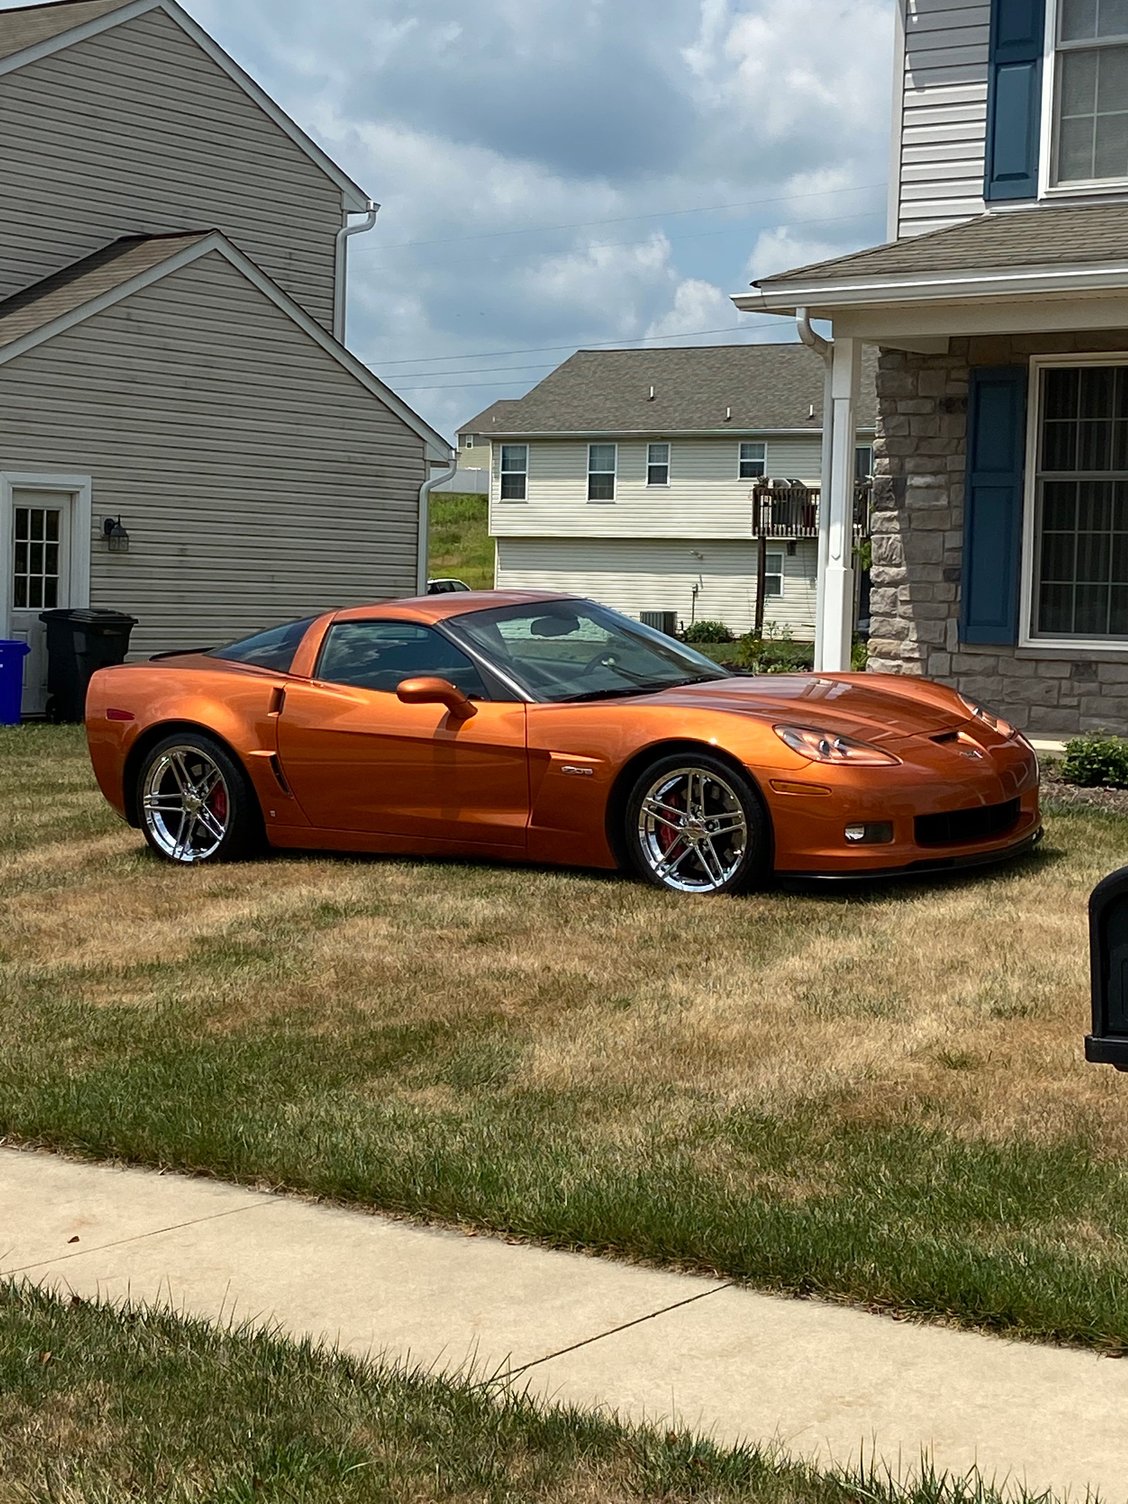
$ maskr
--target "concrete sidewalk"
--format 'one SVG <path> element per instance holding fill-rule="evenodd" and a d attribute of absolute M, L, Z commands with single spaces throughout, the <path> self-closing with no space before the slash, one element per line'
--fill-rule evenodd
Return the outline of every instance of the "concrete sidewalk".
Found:
<path fill-rule="evenodd" d="M 1128 1500 L 1128 1365 L 1092 1356 L 899 1322 L 833 1306 L 757 1295 L 718 1280 L 687 1277 L 395 1222 L 202 1180 L 69 1162 L 52 1156 L 0 1150 L 0 1274 L 93 1297 L 160 1302 L 199 1317 L 276 1322 L 286 1333 L 312 1335 L 355 1354 L 406 1359 L 427 1369 L 468 1372 L 495 1385 L 515 1384 L 543 1397 L 616 1411 L 621 1417 L 697 1428 L 721 1442 L 776 1443 L 792 1457 L 851 1466 L 865 1453 L 904 1477 L 928 1451 L 939 1469 L 1080 1496 L 1093 1487 L 1111 1504 Z"/>

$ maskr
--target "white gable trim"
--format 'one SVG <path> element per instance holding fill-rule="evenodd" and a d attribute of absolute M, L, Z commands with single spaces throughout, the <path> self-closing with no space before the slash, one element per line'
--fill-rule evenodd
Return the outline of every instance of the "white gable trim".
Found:
<path fill-rule="evenodd" d="M 338 342 L 218 231 L 192 242 L 162 262 L 0 349 L 0 367 L 180 270 L 208 254 L 216 253 L 222 256 L 305 333 L 423 441 L 428 461 L 449 463 L 453 453 L 449 444 L 374 374 Z"/>
<path fill-rule="evenodd" d="M 348 212 L 368 212 L 370 197 L 335 164 L 332 160 L 230 56 L 173 0 L 135 0 L 131 3 L 0 60 L 0 77 L 137 18 L 154 9 L 162 9 L 196 43 L 341 190 L 344 208 Z"/>

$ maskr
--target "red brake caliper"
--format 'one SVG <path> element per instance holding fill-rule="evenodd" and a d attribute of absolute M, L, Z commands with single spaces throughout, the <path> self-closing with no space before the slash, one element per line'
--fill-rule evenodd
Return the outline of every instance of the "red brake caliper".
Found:
<path fill-rule="evenodd" d="M 225 823 L 228 815 L 228 800 L 226 790 L 222 783 L 217 786 L 209 803 L 209 807 L 215 816 L 221 823 Z"/>
<path fill-rule="evenodd" d="M 657 831 L 657 838 L 663 857 L 669 857 L 674 849 L 682 840 L 681 834 L 665 824 L 659 824 Z M 683 805 L 679 804 L 678 796 L 675 792 L 662 801 L 666 806 L 680 809 Z"/>

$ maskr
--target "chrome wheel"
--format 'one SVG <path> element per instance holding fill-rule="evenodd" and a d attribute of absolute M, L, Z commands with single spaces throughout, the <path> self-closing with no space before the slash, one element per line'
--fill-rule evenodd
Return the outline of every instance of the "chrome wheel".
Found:
<path fill-rule="evenodd" d="M 227 837 L 232 813 L 231 792 L 222 770 L 207 752 L 190 744 L 167 746 L 147 770 L 141 792 L 141 812 L 148 836 L 157 849 L 170 859 L 187 865 L 213 858 Z"/>
<path fill-rule="evenodd" d="M 663 886 L 685 893 L 713 893 L 732 883 L 744 863 L 750 840 L 749 823 L 744 804 L 731 784 L 716 770 L 687 766 L 666 771 L 644 791 L 638 810 L 637 831 L 641 854 L 652 878 Z"/>

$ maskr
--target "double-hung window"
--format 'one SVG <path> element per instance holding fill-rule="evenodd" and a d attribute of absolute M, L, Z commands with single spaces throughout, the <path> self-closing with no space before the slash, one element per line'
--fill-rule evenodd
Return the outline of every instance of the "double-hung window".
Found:
<path fill-rule="evenodd" d="M 647 485 L 664 487 L 670 484 L 670 444 L 666 442 L 648 443 L 647 452 Z"/>
<path fill-rule="evenodd" d="M 528 445 L 502 445 L 500 460 L 500 499 L 504 501 L 527 501 L 528 461 Z"/>
<path fill-rule="evenodd" d="M 742 480 L 763 478 L 766 474 L 767 466 L 766 443 L 759 441 L 745 441 L 740 443 L 738 477 Z"/>
<path fill-rule="evenodd" d="M 1128 180 L 1128 0 L 1057 0 L 1054 70 L 1054 129 L 1053 182 L 1060 185 Z"/>
<path fill-rule="evenodd" d="M 588 500 L 595 502 L 614 502 L 617 462 L 617 446 L 613 444 L 593 443 L 588 446 Z"/>
<path fill-rule="evenodd" d="M 765 587 L 764 591 L 765 599 L 783 597 L 784 555 L 780 552 L 774 552 L 768 551 L 765 556 Z"/>
<path fill-rule="evenodd" d="M 1039 369 L 1037 451 L 1033 493 L 1032 583 L 1030 609 L 1030 638 L 1114 643 L 1128 640 L 1128 365 L 1094 363 L 1077 366 L 1046 364 Z"/>

